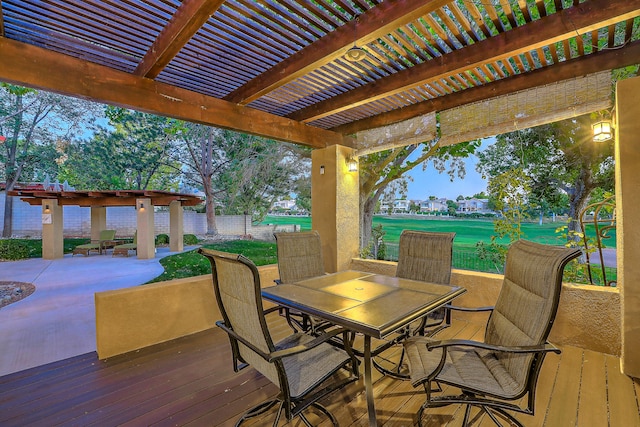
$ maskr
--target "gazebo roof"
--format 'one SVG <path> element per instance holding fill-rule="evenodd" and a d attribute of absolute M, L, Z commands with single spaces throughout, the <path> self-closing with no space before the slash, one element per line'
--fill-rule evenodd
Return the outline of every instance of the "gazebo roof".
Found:
<path fill-rule="evenodd" d="M 356 147 L 353 134 L 499 96 L 640 62 L 639 0 L 494 0 L 490 1 L 448 0 L 147 0 L 141 1 L 3 0 L 0 5 L 0 80 L 49 90 L 164 115 L 321 148 L 335 143 Z M 363 61 L 349 62 L 344 54 L 355 45 L 367 51 Z"/>
<path fill-rule="evenodd" d="M 144 190 L 124 190 L 102 191 L 51 191 L 27 189 L 19 189 L 6 192 L 11 196 L 17 196 L 31 205 L 41 205 L 43 200 L 48 200 L 57 199 L 60 206 L 65 206 L 76 205 L 81 207 L 104 206 L 136 206 L 136 199 L 143 198 L 148 198 L 152 200 L 152 205 L 157 206 L 167 206 L 173 201 L 177 201 L 181 202 L 182 206 L 194 206 L 202 202 L 202 199 L 194 195 L 175 193 L 166 191 Z"/>

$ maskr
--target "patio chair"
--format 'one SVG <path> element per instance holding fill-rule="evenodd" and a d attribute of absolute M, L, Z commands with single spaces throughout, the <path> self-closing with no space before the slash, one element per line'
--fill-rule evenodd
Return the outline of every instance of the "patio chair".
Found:
<path fill-rule="evenodd" d="M 320 237 L 317 231 L 309 231 L 307 232 L 283 232 L 274 234 L 277 244 L 279 279 L 274 280 L 278 284 L 289 284 L 313 277 L 321 276 L 325 274 Z M 286 316 L 289 324 L 294 331 L 306 332 L 327 325 L 319 319 L 314 319 L 302 313 L 293 311 L 282 307 L 280 311 L 282 315 Z"/>
<path fill-rule="evenodd" d="M 501 416 L 518 426 L 523 426 L 508 410 L 533 415 L 537 377 L 546 354 L 552 352 L 559 354 L 560 350 L 551 344 L 547 340 L 557 312 L 562 284 L 563 271 L 567 263 L 581 254 L 579 249 L 551 246 L 521 240 L 513 243 L 508 250 L 503 285 L 495 306 L 478 310 L 491 310 L 485 332 L 484 342 L 465 340 L 451 340 L 437 341 L 432 338 L 416 336 L 405 341 L 404 346 L 407 353 L 412 384 L 416 387 L 423 384 L 426 394 L 426 401 L 418 411 L 418 425 L 422 426 L 422 416 L 425 409 L 455 404 L 467 405 L 462 425 L 467 425 L 471 407 L 476 406 L 486 413 L 497 425 L 501 425 L 497 417 Z M 454 386 L 463 392 L 459 395 L 432 396 L 432 382 Z M 526 408 L 511 402 L 526 396 L 527 400 Z"/>
<path fill-rule="evenodd" d="M 112 256 L 120 255 L 128 257 L 129 255 L 129 251 L 137 252 L 137 229 L 134 233 L 133 239 L 131 243 L 126 243 L 114 246 L 113 249 Z"/>
<path fill-rule="evenodd" d="M 110 241 L 115 240 L 116 230 L 101 230 L 99 236 L 99 240 L 94 240 L 90 243 L 79 245 L 73 249 L 72 256 L 76 254 L 82 254 L 88 256 L 91 251 L 95 251 L 101 254 L 103 249 L 103 244 Z"/>
<path fill-rule="evenodd" d="M 279 403 L 273 426 L 277 426 L 283 410 L 288 422 L 298 415 L 306 425 L 311 426 L 302 411 L 312 406 L 323 413 L 337 426 L 337 422 L 333 415 L 316 401 L 358 379 L 357 360 L 349 348 L 343 350 L 327 344 L 328 340 L 340 334 L 347 335 L 347 330 L 337 329 L 325 335 L 313 336 L 302 333 L 295 333 L 276 343 L 272 341 L 265 315 L 275 311 L 278 307 L 263 311 L 259 273 L 255 265 L 244 256 L 200 248 L 199 252 L 211 261 L 214 291 L 223 320 L 215 323 L 228 334 L 232 349 L 233 367 L 236 372 L 248 366 L 252 366 L 281 389 L 279 394 L 273 399 L 258 405 L 244 413 L 235 425 L 238 426 L 247 419 L 264 413 Z M 344 368 L 348 374 L 334 375 Z"/>
<path fill-rule="evenodd" d="M 398 260 L 396 276 L 400 278 L 442 284 L 450 284 L 452 261 L 452 246 L 456 233 L 450 232 L 429 232 L 409 230 L 404 230 L 400 236 Z M 399 361 L 391 360 L 385 357 L 385 352 L 413 335 L 432 335 L 449 325 L 450 314 L 446 308 L 441 308 L 402 329 L 391 339 L 374 350 L 373 365 L 382 373 L 397 379 L 408 379 L 409 375 L 406 369 L 404 349 L 401 349 Z"/>

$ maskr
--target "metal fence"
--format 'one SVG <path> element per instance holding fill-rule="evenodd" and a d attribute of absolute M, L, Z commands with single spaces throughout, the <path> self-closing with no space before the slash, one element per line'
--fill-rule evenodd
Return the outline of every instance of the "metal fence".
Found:
<path fill-rule="evenodd" d="M 471 251 L 456 251 L 454 246 L 452 264 L 454 268 L 459 269 L 502 274 L 505 266 L 495 266 L 490 260 L 480 259 L 476 253 Z M 386 248 L 384 260 L 393 261 L 397 261 L 399 246 L 397 243 L 386 243 L 385 241 Z"/>

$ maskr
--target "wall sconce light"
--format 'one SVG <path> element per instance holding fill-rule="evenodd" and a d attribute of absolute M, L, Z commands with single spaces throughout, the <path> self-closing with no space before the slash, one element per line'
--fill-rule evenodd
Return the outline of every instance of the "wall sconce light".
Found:
<path fill-rule="evenodd" d="M 356 159 L 352 157 L 347 157 L 346 160 L 347 167 L 349 172 L 357 172 L 358 170 L 358 163 Z"/>
<path fill-rule="evenodd" d="M 320 166 L 320 175 L 324 175 L 325 173 L 325 168 L 322 164 L 322 166 Z"/>
<path fill-rule="evenodd" d="M 145 208 L 143 203 L 140 203 L 139 206 L 140 211 L 144 211 L 144 207 Z"/>
<path fill-rule="evenodd" d="M 613 138 L 612 122 L 608 119 L 601 119 L 592 125 L 593 133 L 593 141 L 598 142 L 603 142 L 609 140 Z"/>
<path fill-rule="evenodd" d="M 45 205 L 45 209 L 44 211 L 45 213 L 49 213 L 50 212 L 50 208 L 48 204 Z"/>

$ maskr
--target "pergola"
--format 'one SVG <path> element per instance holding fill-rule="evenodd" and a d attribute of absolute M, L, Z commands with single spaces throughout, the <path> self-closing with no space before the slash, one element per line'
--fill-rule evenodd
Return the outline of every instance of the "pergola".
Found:
<path fill-rule="evenodd" d="M 2 0 L 0 13 L 0 80 L 313 147 L 312 164 L 312 199 L 323 203 L 313 203 L 313 227 L 322 234 L 327 272 L 344 269 L 358 252 L 358 175 L 347 171 L 346 159 L 375 151 L 437 139 L 439 144 L 452 144 L 612 107 L 610 70 L 640 63 L 639 0 L 385 0 L 150 0 L 136 1 Z M 640 165 L 638 151 L 640 78 L 618 82 L 616 101 L 616 145 L 619 285 L 622 293 L 623 371 L 640 377 L 640 327 L 640 272 L 634 264 L 640 253 L 635 223 L 640 223 L 640 178 L 635 171 Z M 352 62 L 346 52 L 355 47 L 365 50 L 362 59 Z"/>
<path fill-rule="evenodd" d="M 106 207 L 113 206 L 130 206 L 136 208 L 137 230 L 137 256 L 141 259 L 150 259 L 155 257 L 154 206 L 168 206 L 170 217 L 170 251 L 183 251 L 183 206 L 194 206 L 202 202 L 201 198 L 191 195 L 165 191 L 133 190 L 99 191 L 61 191 L 22 189 L 16 189 L 8 192 L 8 196 L 20 197 L 24 201 L 31 205 L 42 206 L 43 219 L 42 224 L 42 250 L 44 259 L 63 258 L 63 206 L 91 207 L 91 240 L 98 240 L 100 231 L 107 228 Z"/>

